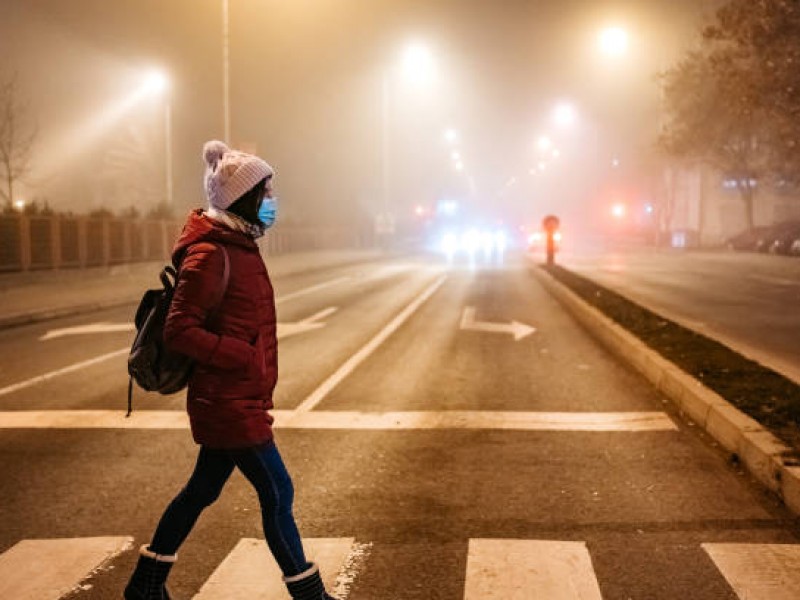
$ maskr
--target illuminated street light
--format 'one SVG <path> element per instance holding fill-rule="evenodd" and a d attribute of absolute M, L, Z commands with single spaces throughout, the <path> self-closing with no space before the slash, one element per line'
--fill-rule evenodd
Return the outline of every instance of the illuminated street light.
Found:
<path fill-rule="evenodd" d="M 613 217 L 617 219 L 621 219 L 625 217 L 626 213 L 626 206 L 622 203 L 615 203 L 611 209 L 611 213 Z"/>
<path fill-rule="evenodd" d="M 537 147 L 541 152 L 546 152 L 552 148 L 552 141 L 546 136 L 540 136 L 537 141 Z"/>
<path fill-rule="evenodd" d="M 449 128 L 445 130 L 443 135 L 446 142 L 450 144 L 455 144 L 458 140 L 459 136 L 457 131 L 453 128 Z"/>
<path fill-rule="evenodd" d="M 602 29 L 598 35 L 598 46 L 602 54 L 611 58 L 617 58 L 625 54 L 629 47 L 629 36 L 626 30 L 617 26 L 613 26 Z"/>
<path fill-rule="evenodd" d="M 14 208 L 20 212 L 24 210 L 26 204 L 25 200 L 21 199 L 16 199 L 13 203 Z"/>
<path fill-rule="evenodd" d="M 406 48 L 403 55 L 402 64 L 403 72 L 407 80 L 417 85 L 426 85 L 433 81 L 435 74 L 435 63 L 432 53 L 428 47 L 420 43 L 413 43 Z"/>
<path fill-rule="evenodd" d="M 414 83 L 418 87 L 431 83 L 435 74 L 435 65 L 433 56 L 427 46 L 419 43 L 414 43 L 407 46 L 403 52 L 400 67 L 406 79 Z M 388 222 L 392 221 L 389 215 L 389 184 L 390 176 L 389 172 L 390 164 L 389 155 L 390 143 L 389 139 L 390 103 L 390 72 L 395 69 L 384 68 L 382 74 L 382 147 L 381 151 L 383 199 L 382 217 Z"/>
<path fill-rule="evenodd" d="M 563 127 L 568 127 L 574 124 L 577 119 L 577 114 L 576 109 L 572 105 L 565 103 L 561 103 L 554 108 L 553 117 L 556 124 Z"/>

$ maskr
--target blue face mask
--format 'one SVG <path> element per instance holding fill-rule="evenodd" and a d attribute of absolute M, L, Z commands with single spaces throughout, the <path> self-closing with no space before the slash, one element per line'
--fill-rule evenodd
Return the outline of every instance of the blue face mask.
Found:
<path fill-rule="evenodd" d="M 277 198 L 273 197 L 265 197 L 262 202 L 257 215 L 260 222 L 267 228 L 271 227 L 275 222 L 277 215 Z"/>

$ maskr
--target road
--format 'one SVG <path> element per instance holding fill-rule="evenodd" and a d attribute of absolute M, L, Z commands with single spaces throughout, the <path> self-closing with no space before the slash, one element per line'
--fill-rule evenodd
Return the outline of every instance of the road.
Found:
<path fill-rule="evenodd" d="M 787 599 L 800 597 L 800 529 L 795 519 L 725 458 L 723 453 L 681 417 L 645 381 L 592 340 L 531 276 L 527 262 L 510 256 L 504 265 L 448 266 L 422 256 L 292 275 L 275 281 L 281 327 L 279 382 L 276 397 L 276 439 L 296 485 L 295 513 L 310 555 L 319 559 L 329 579 L 343 566 L 335 591 L 351 600 L 638 599 Z M 69 598 L 117 599 L 136 556 L 126 547 L 147 542 L 162 510 L 191 472 L 196 449 L 185 426 L 181 398 L 135 393 L 133 418 L 123 418 L 127 384 L 124 352 L 132 333 L 118 330 L 131 320 L 130 307 L 0 331 L 0 597 L 55 599 L 59 593 L 31 589 L 37 580 L 68 591 L 109 555 L 110 559 Z M 278 576 L 265 554 L 256 497 L 239 473 L 234 475 L 219 501 L 205 512 L 180 553 L 169 582 L 177 599 L 282 598 Z"/>
<path fill-rule="evenodd" d="M 630 250 L 589 254 L 578 251 L 563 257 L 564 265 L 694 330 L 714 338 L 745 355 L 783 374 L 800 383 L 800 289 L 800 262 L 797 258 L 750 253 Z"/>

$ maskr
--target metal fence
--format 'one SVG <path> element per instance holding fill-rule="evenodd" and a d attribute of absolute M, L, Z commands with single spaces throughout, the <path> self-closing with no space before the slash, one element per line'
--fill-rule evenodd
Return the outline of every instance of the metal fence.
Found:
<path fill-rule="evenodd" d="M 118 218 L 92 218 L 84 216 L 32 216 L 19 214 L 0 216 L 0 272 L 102 266 L 145 261 L 168 260 L 174 243 L 183 225 L 183 221 L 151 220 L 137 220 Z M 262 247 L 269 255 L 312 250 L 358 248 L 371 247 L 373 240 L 370 232 L 345 228 L 277 226 L 270 230 Z"/>

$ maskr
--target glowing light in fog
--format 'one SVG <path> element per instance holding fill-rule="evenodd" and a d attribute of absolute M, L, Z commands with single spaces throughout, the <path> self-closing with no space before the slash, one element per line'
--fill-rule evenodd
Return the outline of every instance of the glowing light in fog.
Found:
<path fill-rule="evenodd" d="M 126 94 L 110 101 L 100 110 L 96 109 L 89 113 L 84 121 L 76 123 L 72 129 L 62 134 L 37 156 L 37 160 L 45 171 L 59 167 L 67 157 L 73 157 L 90 147 L 117 125 L 147 99 L 164 93 L 169 86 L 169 80 L 164 72 L 156 69 L 148 71 L 139 81 L 137 85 Z"/>
<path fill-rule="evenodd" d="M 626 214 L 626 206 L 621 203 L 615 203 L 612 207 L 611 212 L 612 216 L 618 219 L 624 218 Z"/>
<path fill-rule="evenodd" d="M 540 136 L 537 141 L 537 147 L 540 151 L 545 152 L 551 149 L 552 145 L 552 141 L 546 136 Z"/>
<path fill-rule="evenodd" d="M 562 126 L 570 126 L 575 123 L 577 117 L 577 113 L 575 109 L 571 104 L 563 103 L 556 106 L 553 113 L 553 117 L 557 125 Z"/>
<path fill-rule="evenodd" d="M 13 205 L 16 210 L 22 211 L 25 207 L 26 202 L 22 199 L 18 199 L 14 201 Z"/>
<path fill-rule="evenodd" d="M 629 47 L 629 37 L 626 30 L 617 26 L 604 28 L 598 35 L 598 46 L 603 55 L 614 58 L 620 57 L 626 53 Z"/>
<path fill-rule="evenodd" d="M 426 45 L 419 43 L 413 43 L 406 48 L 402 59 L 403 71 L 407 79 L 413 83 L 419 85 L 424 85 L 432 82 L 435 76 L 435 63 L 432 52 Z"/>
<path fill-rule="evenodd" d="M 450 144 L 455 144 L 458 140 L 458 132 L 452 128 L 448 128 L 444 133 L 444 140 Z"/>

